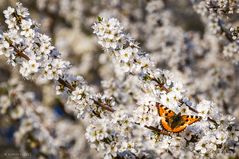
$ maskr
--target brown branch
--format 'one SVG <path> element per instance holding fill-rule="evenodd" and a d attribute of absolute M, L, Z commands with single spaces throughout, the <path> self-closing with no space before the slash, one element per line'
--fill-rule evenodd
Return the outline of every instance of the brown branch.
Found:
<path fill-rule="evenodd" d="M 98 101 L 94 100 L 94 103 L 106 110 L 112 112 L 112 114 L 115 110 L 112 108 Z"/>
<path fill-rule="evenodd" d="M 168 89 L 162 84 L 158 82 L 160 81 L 156 80 L 158 79 L 152 78 L 152 81 L 155 81 L 158 85 L 159 87 L 165 91 L 166 91 L 166 93 L 170 92 L 169 89 Z"/>
<path fill-rule="evenodd" d="M 75 89 L 70 83 L 66 81 L 61 78 L 59 78 L 58 81 L 59 83 L 68 88 L 69 88 L 70 92 L 74 91 Z M 107 106 L 102 103 L 99 102 L 95 100 L 93 100 L 95 104 L 96 104 L 101 107 L 105 110 L 112 112 L 116 111 L 115 110 Z"/>
<path fill-rule="evenodd" d="M 18 56 L 23 58 L 27 60 L 28 61 L 31 59 L 21 51 L 18 52 L 16 52 Z M 15 48 L 14 47 L 14 49 L 15 49 Z"/>
<path fill-rule="evenodd" d="M 181 107 L 184 103 L 185 104 L 189 109 L 190 110 L 196 113 L 199 113 L 197 110 L 190 106 L 185 102 L 182 101 L 184 100 L 180 99 L 179 101 L 181 105 L 180 105 Z"/>
<path fill-rule="evenodd" d="M 225 37 L 231 42 L 233 42 L 234 41 L 230 32 L 223 24 L 223 22 L 220 18 L 218 21 L 218 25 L 220 26 L 221 30 L 221 31 L 225 33 Z"/>
<path fill-rule="evenodd" d="M 23 53 L 23 50 L 18 50 L 20 49 L 16 48 L 16 45 L 15 47 L 9 39 L 6 39 L 10 46 L 14 48 L 14 50 L 17 54 L 17 56 L 21 57 L 27 60 L 28 62 L 30 59 L 27 55 Z M 69 88 L 70 91 L 74 91 L 75 89 L 70 83 L 66 81 L 61 78 L 59 78 L 58 81 L 59 83 L 68 88 Z"/>
<path fill-rule="evenodd" d="M 75 89 L 70 83 L 66 81 L 61 78 L 60 79 L 59 77 L 58 82 L 68 88 L 69 88 L 70 92 L 74 91 Z M 105 110 L 112 112 L 116 111 L 115 110 L 105 105 L 104 104 L 97 101 L 93 99 L 94 103 L 101 107 Z"/>
<path fill-rule="evenodd" d="M 218 125 L 216 121 L 209 117 L 208 118 L 207 117 L 208 121 L 213 122 L 216 126 L 217 128 L 218 126 Z M 198 111 L 190 106 L 189 106 L 186 104 L 187 107 L 192 111 L 196 113 L 200 113 Z"/>
<path fill-rule="evenodd" d="M 216 126 L 217 127 L 218 127 L 218 123 L 214 120 L 212 118 L 208 117 L 207 119 L 211 122 L 215 124 Z"/>
<path fill-rule="evenodd" d="M 192 111 L 196 113 L 199 113 L 197 110 L 186 104 L 187 107 Z"/>
<path fill-rule="evenodd" d="M 20 50 L 13 45 L 12 44 L 10 40 L 7 40 L 11 47 L 13 47 L 15 52 L 17 53 L 17 56 L 21 57 L 27 60 L 28 62 L 30 59 L 27 55 L 23 53 L 23 50 Z M 74 91 L 75 89 L 69 82 L 64 80 L 61 78 L 59 78 L 58 81 L 59 83 L 68 88 L 69 88 L 70 91 Z"/>
<path fill-rule="evenodd" d="M 68 88 L 69 88 L 70 92 L 74 91 L 75 89 L 70 83 L 66 81 L 61 78 L 59 78 L 58 81 L 59 83 Z M 101 107 L 102 107 L 102 109 L 112 112 L 116 111 L 115 110 L 107 106 L 102 103 L 100 103 L 100 102 L 93 99 L 94 103 Z"/>
<path fill-rule="evenodd" d="M 68 88 L 69 88 L 69 89 L 71 92 L 75 90 L 75 89 L 69 82 L 64 80 L 61 78 L 60 77 L 57 81 L 64 86 Z"/>
<path fill-rule="evenodd" d="M 13 46 L 13 48 L 16 53 L 16 55 L 25 59 L 28 61 L 31 59 L 27 56 L 27 55 L 23 53 L 23 50 L 18 50 L 20 49 L 16 48 L 17 47 L 13 45 L 10 39 L 7 38 L 6 40 L 9 44 L 12 48 Z"/>

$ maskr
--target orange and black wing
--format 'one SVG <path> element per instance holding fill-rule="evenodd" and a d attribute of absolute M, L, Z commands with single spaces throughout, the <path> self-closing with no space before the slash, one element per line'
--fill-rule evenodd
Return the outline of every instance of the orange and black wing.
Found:
<path fill-rule="evenodd" d="M 172 118 L 168 118 L 162 117 L 161 120 L 161 124 L 163 128 L 167 131 L 175 133 L 178 133 L 184 130 L 189 124 L 183 121 L 179 122 L 181 124 L 179 125 L 178 125 L 174 128 L 173 129 L 171 125 L 173 121 L 173 120 Z"/>
<path fill-rule="evenodd" d="M 201 118 L 200 116 L 192 115 L 182 115 L 182 120 L 186 123 L 184 124 L 190 125 L 202 119 Z"/>
<path fill-rule="evenodd" d="M 172 118 L 175 114 L 175 112 L 174 112 L 168 108 L 159 103 L 156 103 L 156 108 L 157 106 L 159 116 L 167 118 Z"/>
<path fill-rule="evenodd" d="M 185 123 L 183 124 L 182 124 L 174 128 L 173 128 L 171 132 L 178 133 L 184 130 L 188 125 Z"/>
<path fill-rule="evenodd" d="M 167 131 L 172 132 L 173 131 L 170 125 L 169 120 L 164 117 L 162 117 L 161 120 L 161 124 L 163 128 Z"/>
<path fill-rule="evenodd" d="M 156 103 L 157 109 L 158 109 L 158 113 L 161 118 L 161 124 L 164 129 L 170 132 L 172 132 L 172 129 L 170 125 L 172 125 L 169 123 L 172 123 L 172 119 L 175 115 L 175 112 L 166 107 L 159 103 Z"/>
<path fill-rule="evenodd" d="M 178 133 L 184 130 L 187 126 L 192 124 L 202 119 L 201 118 L 200 116 L 190 115 L 183 115 L 181 116 L 182 124 L 178 126 L 171 130 L 173 131 L 171 132 Z"/>

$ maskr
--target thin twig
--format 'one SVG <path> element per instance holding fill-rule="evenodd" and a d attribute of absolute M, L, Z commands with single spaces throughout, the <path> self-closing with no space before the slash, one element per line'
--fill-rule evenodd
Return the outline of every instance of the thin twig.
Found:
<path fill-rule="evenodd" d="M 10 41 L 7 39 L 6 39 L 10 46 L 13 47 L 15 52 L 16 52 L 17 56 L 21 57 L 27 60 L 28 62 L 30 59 L 27 55 L 23 53 L 23 50 L 20 50 L 15 47 L 11 42 L 12 41 Z"/>
<path fill-rule="evenodd" d="M 158 85 L 159 87 L 165 91 L 166 91 L 166 93 L 170 92 L 163 84 L 159 83 L 157 79 L 153 78 L 152 77 L 152 81 L 155 81 Z"/>
<path fill-rule="evenodd" d="M 61 78 L 59 78 L 58 81 L 59 83 L 66 87 L 70 89 L 71 92 L 75 90 L 75 89 L 69 82 L 64 80 Z"/>
<path fill-rule="evenodd" d="M 108 106 L 107 106 L 104 104 L 96 100 L 94 100 L 94 103 L 98 105 L 104 109 L 113 113 L 115 110 L 112 108 Z"/>
<path fill-rule="evenodd" d="M 211 122 L 215 124 L 216 126 L 217 127 L 218 127 L 218 123 L 214 120 L 212 118 L 208 117 L 207 119 Z"/>
<path fill-rule="evenodd" d="M 197 110 L 186 104 L 187 107 L 192 111 L 196 113 L 199 113 Z"/>

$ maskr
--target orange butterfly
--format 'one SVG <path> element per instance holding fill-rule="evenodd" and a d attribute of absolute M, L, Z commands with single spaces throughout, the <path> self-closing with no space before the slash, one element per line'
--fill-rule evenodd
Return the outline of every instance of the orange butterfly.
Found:
<path fill-rule="evenodd" d="M 201 120 L 201 118 L 200 116 L 190 115 L 181 115 L 181 113 L 179 113 L 177 114 L 168 108 L 164 106 L 159 103 L 156 103 L 156 105 L 158 109 L 159 116 L 161 117 L 161 124 L 163 128 L 167 131 L 171 132 L 178 133 L 184 130 L 187 126 L 192 124 L 200 120 Z"/>

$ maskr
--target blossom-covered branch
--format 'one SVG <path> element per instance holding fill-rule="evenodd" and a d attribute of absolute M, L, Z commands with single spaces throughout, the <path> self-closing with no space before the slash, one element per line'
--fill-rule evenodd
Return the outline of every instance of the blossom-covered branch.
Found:
<path fill-rule="evenodd" d="M 210 32 L 218 37 L 222 37 L 223 38 L 218 38 L 223 48 L 223 55 L 227 58 L 231 60 L 232 62 L 237 64 L 239 60 L 238 51 L 239 53 L 238 37 L 239 33 L 238 26 L 234 26 L 233 21 L 234 21 L 232 17 L 237 14 L 238 14 L 239 10 L 238 8 L 239 2 L 238 0 L 231 1 L 225 0 L 219 0 L 221 1 L 213 0 L 202 0 L 200 1 L 192 1 L 195 9 L 202 17 L 202 18 L 207 24 L 208 22 L 207 27 L 208 27 Z"/>
<path fill-rule="evenodd" d="M 94 99 L 93 93 L 87 92 L 91 89 L 84 85 L 86 84 L 82 77 L 78 77 L 67 74 L 67 71 L 70 67 L 70 62 L 62 60 L 59 53 L 50 43 L 51 39 L 46 35 L 42 34 L 38 31 L 37 24 L 29 18 L 29 14 L 26 8 L 23 8 L 21 4 L 17 2 L 17 8 L 15 9 L 10 7 L 4 11 L 5 21 L 8 26 L 8 31 L 3 33 L 1 37 L 1 53 L 8 57 L 8 63 L 14 66 L 18 65 L 20 68 L 20 72 L 22 76 L 28 79 L 49 80 L 54 80 L 58 82 L 57 91 L 58 94 L 67 94 L 68 96 L 72 95 L 70 99 L 76 102 L 77 98 L 83 98 L 86 96 L 76 97 L 74 96 L 78 95 L 87 94 L 92 94 L 91 98 L 87 96 L 86 100 L 91 106 L 94 102 L 95 107 L 102 107 L 102 109 L 112 111 L 112 108 L 108 107 L 106 103 L 100 103 L 98 99 Z M 83 109 L 82 107 L 82 113 L 85 113 Z"/>
<path fill-rule="evenodd" d="M 119 73 L 121 77 L 117 76 L 111 81 L 103 81 L 103 93 L 97 93 L 97 90 L 87 84 L 85 80 L 80 76 L 71 75 L 68 71 L 71 67 L 69 61 L 64 61 L 55 47 L 51 45 L 51 39 L 39 31 L 38 24 L 29 18 L 29 12 L 18 2 L 16 9 L 9 7 L 4 13 L 8 30 L 2 34 L 0 46 L 1 48 L 1 54 L 4 54 L 10 64 L 20 68 L 20 72 L 22 76 L 33 81 L 40 80 L 53 80 L 56 84 L 56 92 L 67 98 L 66 106 L 75 106 L 79 117 L 82 117 L 87 126 L 86 131 L 86 138 L 90 143 L 92 148 L 96 149 L 107 158 L 155 158 L 159 157 L 164 158 L 189 158 L 192 156 L 199 158 L 235 157 L 236 153 L 238 137 L 238 127 L 233 117 L 225 115 L 218 106 L 209 101 L 203 100 L 198 104 L 193 103 L 186 97 L 184 88 L 181 81 L 173 74 L 166 70 L 158 69 L 148 53 L 147 55 L 131 37 L 124 30 L 118 20 L 114 18 L 106 19 L 99 17 L 97 22 L 93 25 L 94 33 L 97 35 L 99 44 L 103 47 L 105 51 L 104 55 L 110 56 L 112 61 L 115 72 Z M 192 125 L 186 125 L 184 131 L 177 133 L 173 133 L 163 129 L 162 122 L 162 118 L 156 106 L 159 103 L 177 114 L 198 115 L 202 120 Z"/>
<path fill-rule="evenodd" d="M 191 143 L 192 147 L 187 147 L 187 149 L 180 147 L 181 151 L 188 151 L 193 152 L 194 157 L 198 156 L 198 158 L 207 156 L 214 157 L 222 154 L 219 152 L 226 151 L 219 148 L 221 144 L 229 146 L 231 142 L 228 131 L 227 131 L 229 127 L 234 127 L 232 118 L 228 117 L 224 118 L 220 111 L 220 109 L 210 102 L 204 100 L 192 107 L 192 103 L 184 95 L 185 89 L 184 91 L 182 84 L 174 79 L 172 74 L 168 71 L 156 69 L 152 60 L 150 60 L 149 55 L 141 51 L 137 43 L 127 34 L 124 31 L 118 20 L 114 18 L 106 19 L 99 17 L 98 22 L 93 25 L 94 31 L 98 38 L 99 43 L 112 58 L 112 60 L 117 68 L 115 68 L 138 77 L 139 79 L 138 84 L 143 92 L 139 98 L 137 103 L 138 105 L 134 113 L 135 121 L 138 121 L 140 125 L 156 130 L 159 125 L 160 118 L 157 118 L 157 114 L 155 106 L 155 102 L 159 102 L 165 106 L 178 113 L 192 114 L 196 113 L 204 119 L 194 126 L 189 126 L 186 132 L 180 135 L 181 145 L 184 139 L 185 142 L 196 141 L 196 143 Z M 163 148 L 159 146 L 160 142 L 166 142 L 170 145 L 175 143 L 175 139 L 168 140 L 168 138 L 164 136 L 159 143 L 154 143 L 156 148 L 158 145 L 160 150 Z M 171 156 L 178 157 L 182 154 L 169 154 Z M 224 125 L 225 120 L 227 120 L 227 124 Z M 238 127 L 233 129 L 237 131 Z M 187 138 L 190 133 L 190 139 Z M 182 155 L 189 155 L 187 153 Z M 231 133 L 235 135 L 235 132 Z"/>

